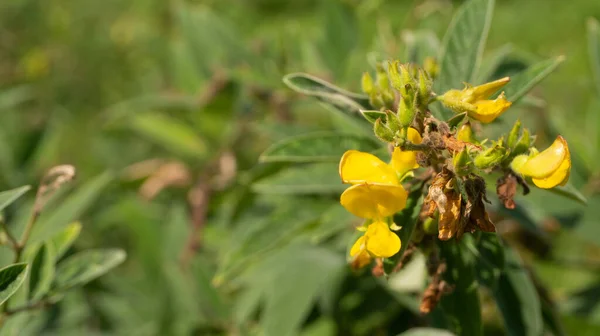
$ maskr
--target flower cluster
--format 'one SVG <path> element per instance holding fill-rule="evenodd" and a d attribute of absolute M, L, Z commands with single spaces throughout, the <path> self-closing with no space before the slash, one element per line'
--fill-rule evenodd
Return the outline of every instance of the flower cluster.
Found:
<path fill-rule="evenodd" d="M 518 120 L 508 134 L 496 140 L 486 139 L 479 141 L 471 123 L 491 123 L 511 107 L 512 103 L 501 90 L 511 80 L 507 77 L 477 86 L 467 85 L 462 90 L 454 89 L 439 95 L 432 91 L 434 74 L 412 65 L 395 62 L 378 65 L 375 80 L 368 73 L 363 76 L 363 89 L 376 111 L 363 111 L 364 116 L 372 122 L 375 135 L 390 146 L 391 161 L 387 163 L 370 153 L 349 150 L 341 158 L 339 172 L 343 182 L 352 185 L 341 194 L 340 202 L 351 213 L 366 220 L 358 230 L 364 232 L 354 243 L 350 251 L 351 262 L 354 268 L 363 268 L 375 258 L 390 258 L 399 253 L 402 243 L 396 233 L 405 223 L 394 223 L 393 216 L 405 208 L 408 194 L 402 182 L 413 180 L 420 182 L 411 184 L 426 187 L 419 225 L 437 220 L 437 236 L 439 240 L 460 239 L 465 232 L 483 231 L 492 232 L 496 230 L 484 206 L 487 201 L 485 180 L 481 177 L 494 171 L 504 174 L 497 185 L 498 196 L 507 208 L 515 207 L 513 200 L 517 184 L 528 190 L 528 180 L 540 188 L 552 188 L 568 182 L 571 165 L 570 153 L 565 139 L 559 136 L 550 147 L 541 152 L 531 145 L 535 139 Z M 439 120 L 431 114 L 429 105 L 437 101 L 457 115 L 449 120 Z M 413 170 L 423 168 L 423 173 L 416 177 Z"/>

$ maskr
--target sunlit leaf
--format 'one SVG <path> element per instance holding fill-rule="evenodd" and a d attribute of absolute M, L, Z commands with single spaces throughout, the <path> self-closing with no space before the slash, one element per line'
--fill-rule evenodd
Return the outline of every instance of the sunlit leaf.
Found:
<path fill-rule="evenodd" d="M 508 100 L 514 103 L 521 99 L 526 94 L 537 84 L 540 82 L 550 74 L 566 59 L 563 55 L 555 58 L 540 62 L 532 65 L 523 71 L 511 77 L 510 82 L 503 88 Z"/>
<path fill-rule="evenodd" d="M 81 286 L 101 276 L 120 264 L 125 260 L 126 254 L 123 250 L 117 249 L 99 249 L 80 252 L 67 258 L 58 265 L 55 280 L 53 286 L 53 290 L 62 291 L 69 289 L 76 286 Z"/>

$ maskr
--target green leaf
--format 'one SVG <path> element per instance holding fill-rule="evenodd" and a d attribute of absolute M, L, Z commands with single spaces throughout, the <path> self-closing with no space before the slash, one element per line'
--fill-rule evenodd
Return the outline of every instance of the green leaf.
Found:
<path fill-rule="evenodd" d="M 190 125 L 187 125 L 178 120 L 156 112 L 149 112 L 147 113 L 138 113 L 130 116 L 128 120 L 131 128 L 139 134 L 176 155 L 182 155 L 188 158 L 197 160 L 205 157 L 208 153 L 208 148 L 205 142 L 194 130 Z"/>
<path fill-rule="evenodd" d="M 368 110 L 361 110 L 360 112 L 366 120 L 373 124 L 374 123 L 380 118 L 384 121 L 386 120 L 386 114 L 383 112 L 375 110 L 374 111 Z"/>
<path fill-rule="evenodd" d="M 440 95 L 450 89 L 463 87 L 463 82 L 472 83 L 480 64 L 491 21 L 494 4 L 494 0 L 469 0 L 462 5 L 454 16 L 443 40 L 439 58 L 440 62 L 440 72 L 439 77 L 436 81 L 434 91 Z M 444 110 L 440 113 L 444 120 L 451 116 L 451 111 Z"/>
<path fill-rule="evenodd" d="M 453 240 L 445 242 L 441 241 L 437 242 L 440 249 L 440 259 L 446 261 L 447 265 L 447 270 L 444 274 L 444 278 L 450 285 L 454 285 L 454 290 L 449 294 L 443 296 L 440 303 L 446 322 L 450 330 L 459 335 L 470 335 L 477 336 L 483 334 L 481 311 L 481 306 L 478 293 L 478 284 L 476 278 L 476 261 L 473 255 L 468 249 L 467 244 L 473 244 L 469 241 L 472 236 L 465 236 L 459 241 Z"/>
<path fill-rule="evenodd" d="M 29 186 L 23 186 L 21 187 L 1 192 L 0 193 L 0 211 L 1 211 L 15 201 L 25 193 L 31 189 L 31 187 Z"/>
<path fill-rule="evenodd" d="M 349 57 L 355 48 L 358 42 L 357 36 L 360 34 L 358 21 L 353 7 L 343 2 L 335 0 L 320 0 L 322 6 L 323 18 L 322 30 L 324 34 L 324 38 L 320 44 L 321 56 L 326 62 L 328 69 L 332 70 L 336 78 L 342 78 L 345 72 Z"/>
<path fill-rule="evenodd" d="M 27 264 L 23 263 L 9 265 L 0 269 L 0 305 L 4 304 L 19 288 L 23 283 L 25 279 L 27 271 Z"/>
<path fill-rule="evenodd" d="M 107 172 L 95 177 L 78 188 L 73 192 L 52 211 L 47 214 L 43 213 L 37 223 L 33 228 L 29 242 L 31 244 L 45 240 L 62 230 L 80 216 L 90 206 L 94 203 L 101 193 L 108 185 L 112 181 L 113 177 L 112 173 Z"/>
<path fill-rule="evenodd" d="M 512 77 L 509 83 L 503 89 L 506 94 L 507 99 L 513 103 L 514 103 L 526 95 L 531 89 L 545 78 L 551 73 L 566 59 L 563 55 L 555 58 L 547 60 L 534 64 L 523 71 Z"/>
<path fill-rule="evenodd" d="M 80 222 L 73 222 L 62 231 L 47 241 L 48 244 L 52 246 L 55 252 L 55 259 L 57 260 L 61 258 L 64 254 L 72 245 L 79 235 L 81 231 L 82 226 Z"/>
<path fill-rule="evenodd" d="M 52 282 L 54 279 L 55 274 L 56 252 L 52 244 L 46 243 L 47 244 L 42 244 L 38 250 L 31 266 L 29 281 L 30 296 L 33 301 L 41 298 L 50 290 Z"/>
<path fill-rule="evenodd" d="M 69 257 L 60 263 L 57 268 L 55 280 L 53 286 L 53 290 L 62 291 L 69 289 L 76 286 L 81 286 L 93 280 L 106 273 L 123 262 L 126 257 L 125 251 L 118 249 L 98 249 L 80 252 Z"/>
<path fill-rule="evenodd" d="M 484 83 L 495 80 L 494 76 L 498 71 L 502 64 L 502 62 L 506 60 L 508 56 L 512 51 L 512 45 L 508 44 L 493 51 L 483 59 L 480 68 L 478 69 L 476 78 L 474 84 L 478 85 Z"/>
<path fill-rule="evenodd" d="M 287 86 L 296 91 L 303 94 L 316 97 L 319 100 L 344 110 L 349 110 L 357 113 L 361 110 L 367 109 L 370 106 L 368 96 L 350 92 L 335 86 L 325 81 L 310 75 L 303 73 L 293 73 L 284 76 L 283 81 Z"/>
<path fill-rule="evenodd" d="M 568 183 L 564 186 L 557 186 L 553 188 L 549 189 L 543 189 L 553 193 L 567 198 L 578 202 L 586 206 L 588 202 L 586 197 L 570 183 Z"/>
<path fill-rule="evenodd" d="M 594 18 L 589 18 L 587 22 L 587 27 L 588 47 L 589 55 L 592 71 L 593 76 L 598 94 L 600 96 L 600 25 L 598 21 Z"/>
<path fill-rule="evenodd" d="M 298 165 L 281 171 L 266 178 L 260 180 L 253 184 L 252 188 L 255 192 L 271 194 L 337 194 L 342 192 L 347 186 L 343 185 L 338 174 L 338 165 L 331 163 L 313 163 L 315 164 Z"/>
<path fill-rule="evenodd" d="M 471 250 L 477 258 L 477 275 L 479 282 L 491 289 L 496 288 L 499 278 L 505 267 L 505 259 L 503 246 L 497 234 L 493 232 L 489 233 L 481 232 L 480 237 L 475 245 L 469 245 Z"/>
<path fill-rule="evenodd" d="M 259 160 L 263 162 L 335 162 L 339 161 L 344 152 L 351 149 L 368 152 L 380 148 L 381 144 L 370 138 L 363 137 L 358 135 L 344 134 L 333 132 L 320 132 L 293 137 L 290 137 L 273 145 L 263 152 Z"/>
<path fill-rule="evenodd" d="M 430 328 L 420 327 L 422 328 L 413 328 L 409 330 L 397 335 L 398 336 L 453 336 L 454 334 L 444 329 Z"/>
<path fill-rule="evenodd" d="M 535 286 L 523 266 L 521 259 L 515 251 L 505 246 L 505 253 L 506 265 L 504 273 L 500 276 L 496 290 L 493 291 L 499 310 L 501 311 L 508 335 L 511 336 L 538 336 L 543 334 L 543 324 L 541 307 L 540 302 Z"/>
<path fill-rule="evenodd" d="M 313 322 L 305 328 L 302 331 L 298 336 L 327 336 L 339 334 L 336 331 L 336 322 L 332 318 L 324 317 L 320 317 L 317 321 Z"/>

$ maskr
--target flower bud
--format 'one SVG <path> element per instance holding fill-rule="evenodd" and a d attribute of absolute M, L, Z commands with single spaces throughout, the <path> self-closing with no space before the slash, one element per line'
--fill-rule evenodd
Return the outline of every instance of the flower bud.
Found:
<path fill-rule="evenodd" d="M 486 169 L 491 168 L 501 163 L 506 154 L 506 150 L 499 146 L 494 146 L 483 151 L 478 154 L 474 159 L 474 163 L 477 168 L 482 169 Z"/>
<path fill-rule="evenodd" d="M 390 81 L 395 90 L 401 91 L 401 90 L 403 86 L 403 82 L 398 68 L 399 64 L 399 62 L 398 61 L 394 61 L 389 63 L 388 68 L 388 72 Z"/>
<path fill-rule="evenodd" d="M 399 90 L 403 98 L 404 97 L 413 97 L 417 86 L 415 81 L 411 73 L 411 70 L 408 65 L 404 64 L 400 64 L 400 73 L 402 82 L 402 86 Z"/>
<path fill-rule="evenodd" d="M 381 95 L 382 94 L 380 94 L 373 92 L 370 94 L 369 95 L 369 104 L 376 109 L 380 109 L 385 106 L 385 103 Z"/>
<path fill-rule="evenodd" d="M 428 73 L 431 78 L 431 79 L 435 79 L 437 76 L 439 72 L 439 66 L 436 60 L 432 57 L 426 57 L 423 63 L 423 66 L 424 70 Z"/>
<path fill-rule="evenodd" d="M 361 82 L 362 90 L 365 94 L 371 95 L 375 92 L 375 88 L 374 84 L 373 79 L 369 73 L 364 71 Z"/>
<path fill-rule="evenodd" d="M 396 114 L 391 111 L 388 110 L 384 113 L 386 113 L 386 124 L 390 131 L 394 134 L 399 131 L 402 127 L 400 123 Z"/>
<path fill-rule="evenodd" d="M 377 65 L 376 70 L 376 78 L 378 87 L 383 91 L 386 91 L 390 89 L 389 80 L 389 79 L 388 75 L 382 65 Z"/>
<path fill-rule="evenodd" d="M 531 137 L 528 129 L 524 127 L 523 132 L 521 137 L 512 150 L 512 151 L 511 155 L 515 156 L 526 153 L 529 149 L 531 145 Z"/>
<path fill-rule="evenodd" d="M 377 137 L 381 140 L 385 142 L 393 142 L 394 140 L 394 134 L 387 126 L 383 124 L 383 123 L 380 117 L 374 124 L 374 132 Z"/>
<path fill-rule="evenodd" d="M 436 221 L 432 218 L 427 218 L 423 223 L 423 230 L 425 234 L 430 235 L 437 235 L 438 233 L 438 225 Z"/>
<path fill-rule="evenodd" d="M 398 111 L 398 117 L 400 125 L 403 128 L 409 127 L 412 123 L 415 117 L 416 111 L 413 105 L 410 101 L 408 101 L 407 97 L 402 97 L 399 102 Z"/>
<path fill-rule="evenodd" d="M 507 146 L 509 149 L 513 149 L 516 145 L 519 139 L 519 135 L 521 130 L 521 124 L 520 120 L 517 120 L 508 135 L 507 142 Z"/>
<path fill-rule="evenodd" d="M 456 137 L 458 140 L 474 144 L 477 144 L 478 142 L 474 136 L 472 128 L 470 122 L 467 122 L 461 126 L 457 132 Z"/>
<path fill-rule="evenodd" d="M 423 69 L 418 69 L 418 81 L 419 79 L 418 87 L 419 91 L 418 92 L 418 102 L 420 108 L 424 108 L 428 105 L 431 95 L 432 81 L 427 74 Z"/>
<path fill-rule="evenodd" d="M 471 158 L 468 153 L 466 148 L 464 148 L 464 149 L 453 157 L 453 162 L 455 173 L 456 175 L 463 176 L 469 174 L 471 171 L 471 165 L 472 163 Z"/>

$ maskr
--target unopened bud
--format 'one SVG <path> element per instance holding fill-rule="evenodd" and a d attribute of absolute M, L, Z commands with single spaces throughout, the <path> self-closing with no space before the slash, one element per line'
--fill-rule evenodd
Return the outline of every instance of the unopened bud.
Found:
<path fill-rule="evenodd" d="M 388 68 L 388 72 L 390 81 L 394 89 L 401 91 L 403 86 L 403 82 L 398 68 L 399 64 L 399 62 L 398 61 L 394 61 L 389 63 Z"/>
<path fill-rule="evenodd" d="M 528 129 L 524 127 L 521 137 L 513 149 L 511 155 L 514 156 L 526 153 L 529 149 L 531 145 L 531 137 Z"/>
<path fill-rule="evenodd" d="M 377 137 L 381 140 L 385 142 L 393 142 L 394 140 L 394 133 L 385 125 L 383 123 L 381 119 L 377 119 L 377 120 L 374 124 L 374 132 Z"/>
<path fill-rule="evenodd" d="M 431 78 L 431 79 L 435 79 L 437 76 L 439 72 L 439 66 L 436 60 L 432 57 L 426 57 L 424 61 L 423 66 L 424 70 L 428 73 Z"/>
<path fill-rule="evenodd" d="M 369 95 L 369 104 L 376 109 L 380 109 L 385 106 L 385 103 L 381 95 L 382 94 L 379 94 L 374 92 Z"/>
<path fill-rule="evenodd" d="M 488 169 L 493 167 L 501 163 L 506 154 L 506 150 L 499 146 L 494 146 L 483 151 L 478 154 L 474 159 L 474 163 L 477 168 L 482 169 Z"/>
<path fill-rule="evenodd" d="M 361 83 L 362 89 L 363 92 L 369 95 L 371 95 L 375 92 L 375 88 L 374 84 L 373 79 L 369 73 L 365 72 L 362 77 Z"/>
<path fill-rule="evenodd" d="M 390 88 L 389 82 L 389 78 L 387 73 L 383 67 L 383 66 L 378 64 L 376 68 L 376 76 L 377 84 L 380 90 L 384 91 L 388 91 Z"/>
<path fill-rule="evenodd" d="M 478 142 L 475 137 L 473 133 L 473 131 L 470 122 L 467 122 L 461 126 L 457 132 L 456 137 L 458 140 L 474 144 L 477 144 Z"/>
<path fill-rule="evenodd" d="M 520 120 L 517 120 L 508 135 L 507 142 L 507 148 L 512 149 L 516 146 L 519 139 L 519 135 L 521 130 L 521 124 Z"/>
<path fill-rule="evenodd" d="M 453 157 L 453 163 L 456 175 L 463 176 L 469 174 L 471 171 L 471 166 L 472 162 L 466 148 L 464 148 L 464 149 Z"/>
<path fill-rule="evenodd" d="M 386 124 L 390 131 L 394 134 L 399 131 L 402 127 L 396 114 L 389 110 L 385 112 L 386 114 Z"/>
<path fill-rule="evenodd" d="M 418 93 L 419 107 L 422 108 L 426 108 L 429 102 L 431 95 L 432 81 L 427 74 L 423 69 L 418 69 L 418 76 L 419 84 L 418 82 L 419 89 Z"/>
<path fill-rule="evenodd" d="M 416 111 L 412 103 L 406 98 L 402 97 L 399 102 L 398 111 L 398 117 L 400 126 L 404 128 L 409 127 L 412 123 L 415 117 Z"/>
<path fill-rule="evenodd" d="M 425 234 L 430 235 L 438 235 L 438 225 L 436 221 L 432 218 L 427 218 L 423 223 L 423 230 Z"/>
<path fill-rule="evenodd" d="M 403 98 L 404 97 L 413 97 L 417 86 L 415 81 L 411 73 L 411 70 L 407 64 L 401 64 L 400 67 L 400 73 L 402 84 L 401 88 L 399 90 Z"/>

